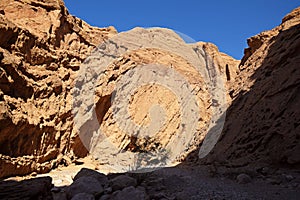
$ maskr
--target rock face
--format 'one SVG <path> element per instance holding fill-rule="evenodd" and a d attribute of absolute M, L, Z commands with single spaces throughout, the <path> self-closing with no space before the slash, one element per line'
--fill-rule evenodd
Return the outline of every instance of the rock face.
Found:
<path fill-rule="evenodd" d="M 226 110 L 225 104 L 227 81 L 226 70 L 229 76 L 235 76 L 237 69 L 237 63 L 231 58 L 220 53 L 214 45 L 207 43 L 187 44 L 174 32 L 168 29 L 156 28 L 148 29 L 136 28 L 132 30 L 109 39 L 96 50 L 92 54 L 82 65 L 75 84 L 74 93 L 74 121 L 82 137 L 84 144 L 101 163 L 107 163 L 118 172 L 146 168 L 169 166 L 175 162 L 183 160 L 187 154 L 196 149 L 203 139 L 212 124 L 216 123 L 222 112 Z M 96 98 L 89 92 L 93 86 L 96 91 Z"/>
<path fill-rule="evenodd" d="M 106 38 L 116 33 L 115 29 L 111 27 L 102 29 L 89 26 L 81 20 L 68 14 L 63 2 L 59 0 L 43 1 L 21 1 L 2 0 L 0 4 L 0 105 L 1 112 L 0 117 L 0 177 L 25 174 L 35 170 L 39 172 L 44 172 L 70 159 L 64 159 L 63 154 L 70 158 L 75 155 L 83 156 L 86 152 L 77 134 L 72 132 L 72 119 L 71 112 L 72 104 L 70 91 L 72 86 L 73 78 L 81 63 L 93 48 Z"/>
<path fill-rule="evenodd" d="M 209 156 L 207 160 L 234 168 L 238 167 L 258 165 L 267 165 L 289 167 L 299 167 L 300 161 L 300 92 L 300 72 L 299 68 L 300 60 L 300 8 L 297 8 L 289 14 L 282 20 L 282 24 L 272 30 L 263 32 L 247 40 L 249 47 L 245 50 L 245 54 L 239 66 L 241 71 L 237 75 L 230 91 L 230 95 L 234 98 L 227 112 L 227 116 L 222 135 L 213 152 Z"/>
<path fill-rule="evenodd" d="M 114 119 L 115 111 L 110 99 L 115 98 L 118 106 L 123 103 L 116 93 L 130 91 L 126 83 L 123 88 L 118 86 L 118 81 L 129 78 L 125 74 L 136 68 L 148 71 L 147 77 L 137 78 L 146 79 L 153 75 L 152 70 L 160 66 L 166 81 L 170 76 L 169 69 L 176 70 L 188 80 L 197 98 L 201 119 L 196 118 L 197 130 L 187 148 L 176 159 L 181 162 L 185 156 L 202 144 L 207 132 L 212 133 L 220 128 L 206 126 L 209 121 L 215 121 L 216 126 L 219 119 L 214 119 L 214 109 L 221 108 L 218 101 L 212 97 L 204 79 L 194 67 L 195 59 L 182 56 L 186 51 L 196 55 L 207 71 L 208 80 L 212 80 L 212 86 L 218 86 L 216 76 L 224 85 L 225 95 L 228 105 L 225 124 L 218 142 L 212 152 L 199 162 L 214 164 L 211 171 L 214 175 L 219 169 L 215 165 L 224 166 L 228 169 L 244 167 L 255 169 L 257 173 L 250 171 L 239 173 L 235 178 L 239 185 L 225 179 L 209 179 L 198 172 L 205 172 L 205 165 L 168 168 L 149 173 L 104 174 L 84 168 L 74 176 L 72 185 L 64 187 L 53 187 L 50 177 L 30 179 L 21 182 L 9 181 L 0 181 L 0 199 L 7 199 L 120 199 L 208 199 L 280 199 L 284 198 L 295 199 L 299 196 L 299 172 L 274 170 L 274 167 L 286 167 L 300 169 L 300 69 L 300 8 L 295 9 L 282 20 L 282 24 L 272 30 L 263 32 L 247 40 L 249 48 L 245 49 L 245 55 L 240 62 L 218 51 L 217 47 L 213 44 L 201 42 L 189 45 L 183 44 L 180 38 L 168 29 L 135 29 L 128 33 L 121 34 L 125 39 L 119 49 L 115 48 L 119 43 L 115 30 L 111 27 L 102 29 L 91 27 L 81 20 L 69 15 L 62 1 L 2 0 L 0 6 L 0 178 L 16 175 L 23 175 L 35 171 L 39 173 L 45 172 L 61 164 L 68 165 L 77 157 L 85 156 L 88 149 L 98 153 L 96 159 L 113 166 L 116 156 L 126 165 L 130 159 L 122 152 L 143 152 L 159 150 L 169 146 L 181 148 L 178 138 L 185 138 L 184 134 L 174 138 L 174 132 L 181 130 L 178 122 L 180 118 L 179 105 L 173 92 L 158 85 L 144 85 L 136 90 L 130 101 L 128 108 L 132 121 L 140 125 L 151 124 L 151 115 L 162 115 L 162 111 L 151 113 L 150 105 L 159 104 L 166 109 L 167 123 L 163 130 L 151 138 L 142 138 L 126 134 L 117 124 L 121 118 Z M 112 58 L 95 84 L 95 94 L 92 99 L 95 107 L 88 105 L 72 108 L 73 100 L 81 105 L 80 91 L 82 87 L 87 97 L 92 87 L 79 84 L 94 77 L 81 72 L 93 71 L 90 63 L 102 64 L 103 57 L 99 58 L 97 53 Z M 104 143 L 100 143 L 94 128 L 100 128 L 110 140 L 108 144 L 113 144 L 117 151 L 112 153 Z M 257 186 L 255 174 L 259 174 L 269 184 L 281 186 L 269 188 L 270 193 L 266 193 L 265 187 Z M 98 125 L 93 127 L 89 120 L 94 120 Z M 78 132 L 84 132 L 86 137 L 80 138 Z M 82 113 L 82 118 L 76 118 L 76 113 Z M 175 51 L 168 51 L 165 46 L 171 47 Z M 178 84 L 178 88 L 182 89 L 183 84 Z M 89 111 L 95 109 L 94 116 Z M 85 60 L 92 51 L 92 56 Z M 292 187 L 285 190 L 283 186 Z M 116 55 L 120 49 L 124 51 Z"/>
<path fill-rule="evenodd" d="M 296 9 L 284 18 L 281 25 L 272 30 L 263 32 L 247 40 L 249 48 L 245 49 L 245 55 L 240 62 L 219 51 L 215 45 L 209 43 L 183 44 L 181 38 L 172 31 L 165 29 L 145 29 L 137 28 L 128 33 L 117 34 L 114 28 L 96 28 L 69 14 L 61 0 L 44 1 L 26 0 L 2 0 L 0 4 L 0 166 L 0 177 L 28 174 L 33 171 L 40 173 L 45 172 L 61 164 L 69 165 L 75 157 L 84 157 L 90 151 L 96 152 L 98 160 L 109 165 L 116 164 L 114 159 L 118 158 L 125 167 L 136 152 L 157 152 L 175 155 L 177 161 L 181 161 L 202 143 L 207 132 L 214 133 L 222 128 L 222 136 L 212 152 L 202 162 L 212 162 L 232 168 L 255 165 L 265 165 L 297 167 L 300 162 L 300 127 L 299 94 L 300 72 L 298 68 L 300 57 L 300 26 L 300 8 Z M 119 81 L 127 83 L 128 72 L 148 71 L 143 78 L 137 76 L 135 80 L 152 78 L 160 66 L 166 81 L 172 75 L 170 71 L 175 70 L 186 79 L 195 95 L 200 114 L 196 118 L 182 115 L 181 110 L 187 108 L 192 109 L 189 102 L 181 106 L 174 91 L 155 85 L 145 85 L 134 90 L 126 85 L 119 88 Z M 130 118 L 136 125 L 132 129 L 139 133 L 136 127 L 149 126 L 155 129 L 162 121 L 152 121 L 151 116 L 162 116 L 166 117 L 163 128 L 150 138 L 127 134 L 119 123 L 123 118 Z M 92 90 L 87 83 L 84 87 L 80 83 L 98 77 L 92 100 L 95 107 L 85 104 L 81 106 L 82 101 L 73 93 L 83 96 Z M 216 118 L 214 114 L 221 108 L 226 108 L 225 103 L 215 100 L 221 96 L 212 96 L 212 92 L 217 94 L 225 91 L 225 99 L 229 106 L 224 127 L 218 127 L 218 123 L 225 115 Z M 113 118 L 117 111 L 124 103 L 118 93 L 134 92 L 128 104 L 129 115 L 120 114 L 121 118 Z M 86 72 L 92 69 L 90 63 L 103 64 L 97 53 L 109 59 L 102 74 L 86 76 Z M 180 142 L 187 136 L 182 134 L 186 124 L 180 124 L 180 120 L 193 121 L 195 130 L 186 143 Z M 100 141 L 95 128 L 100 129 L 109 140 Z M 147 158 L 138 160 L 142 166 L 145 161 L 161 162 L 163 158 L 151 160 Z M 79 179 L 86 181 L 100 181 L 85 175 Z M 81 186 L 75 180 L 73 197 Z M 151 110 L 151 106 L 158 104 L 166 111 L 161 113 L 161 108 Z M 135 188 L 128 188 L 139 196 L 144 194 Z M 96 190 L 105 193 L 104 185 L 99 184 Z M 201 74 L 195 66 L 200 66 L 207 71 Z M 224 85 L 224 91 L 218 91 L 219 81 Z M 119 193 L 113 194 L 116 198 L 122 194 L 121 188 Z M 116 151 L 107 150 L 112 144 Z M 214 87 L 218 89 L 211 92 L 208 87 Z M 184 84 L 180 83 L 177 88 L 184 88 Z M 97 122 L 97 127 L 92 126 L 91 122 Z M 81 118 L 76 118 L 78 112 L 82 114 Z M 174 150 L 163 152 L 164 148 Z M 216 126 L 208 126 L 211 121 Z M 108 182 L 104 177 L 100 182 Z M 82 131 L 85 137 L 78 136 Z M 122 45 L 114 49 L 121 41 Z M 110 103 L 115 100 L 115 106 Z M 212 134 L 211 139 L 217 138 Z M 127 155 L 123 152 L 133 153 Z M 184 56 L 187 51 L 189 56 Z M 90 53 L 89 59 L 85 60 Z"/>
<path fill-rule="evenodd" d="M 106 39 L 110 38 L 116 34 L 116 30 L 112 27 L 106 28 L 93 28 L 81 20 L 68 14 L 63 2 L 59 0 L 44 1 L 28 0 L 2 0 L 0 4 L 0 112 L 0 143 L 2 147 L 0 151 L 0 177 L 28 174 L 33 171 L 40 173 L 45 172 L 62 164 L 67 165 L 71 163 L 73 158 L 87 155 L 87 150 L 79 138 L 77 129 L 73 128 L 74 123 L 72 113 L 72 91 L 74 84 L 74 80 L 78 75 L 81 64 L 93 49 Z M 171 52 L 150 48 L 127 53 L 119 57 L 112 65 L 108 66 L 106 76 L 102 77 L 97 89 L 96 106 L 98 123 L 113 136 L 118 148 L 131 151 L 143 151 L 155 148 L 156 141 L 145 142 L 125 135 L 114 126 L 111 120 L 111 110 L 110 100 L 117 78 L 122 76 L 129 69 L 141 64 L 157 63 L 173 67 L 186 77 L 192 84 L 195 89 L 199 86 L 203 87 L 198 93 L 202 119 L 198 123 L 197 129 L 202 130 L 199 134 L 192 135 L 194 142 L 185 154 L 196 148 L 203 139 L 207 128 L 205 124 L 212 119 L 211 113 L 213 108 L 211 99 L 203 84 L 203 79 L 185 59 Z M 134 102 L 131 107 L 136 123 L 149 123 L 148 109 L 151 104 L 160 102 L 165 95 L 169 99 L 161 104 L 170 109 L 167 114 L 170 121 L 160 138 L 163 146 L 169 144 L 171 135 L 178 129 L 178 106 L 174 100 L 174 95 L 167 90 L 151 86 L 142 88 L 138 91 L 137 98 L 132 99 Z M 238 62 L 226 55 L 219 52 L 215 46 L 208 43 L 201 43 L 191 45 L 199 54 L 203 63 L 210 67 L 211 77 L 222 76 L 229 88 L 229 83 L 236 75 Z M 152 100 L 146 105 L 142 105 L 145 100 Z M 162 31 L 167 37 L 168 31 Z"/>
<path fill-rule="evenodd" d="M 219 66 L 219 70 L 220 70 L 224 80 L 226 80 L 226 84 L 225 84 L 227 92 L 226 91 L 227 96 L 227 100 L 228 106 L 232 101 L 232 97 L 230 93 L 231 89 L 235 84 L 235 77 L 236 79 L 238 72 L 239 74 L 239 69 L 238 67 L 240 63 L 240 61 L 235 59 L 228 55 L 219 51 L 217 46 L 211 43 L 203 42 L 198 42 L 197 45 L 203 49 L 205 57 L 207 57 L 207 62 L 211 62 L 215 64 L 217 66 Z"/>

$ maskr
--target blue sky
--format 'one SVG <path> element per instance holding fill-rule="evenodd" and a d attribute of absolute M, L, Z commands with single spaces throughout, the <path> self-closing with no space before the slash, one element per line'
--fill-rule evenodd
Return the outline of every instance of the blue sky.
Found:
<path fill-rule="evenodd" d="M 148 1 L 136 0 L 108 0 L 104 1 L 98 0 L 87 0 L 83 1 L 65 0 L 65 3 L 70 13 L 84 20 L 90 24 L 99 27 L 114 26 L 119 32 L 129 30 L 137 26 L 142 27 L 163 27 L 175 30 L 185 34 L 197 41 L 204 41 L 211 42 L 217 45 L 221 51 L 226 53 L 239 60 L 243 55 L 243 49 L 247 46 L 246 39 L 263 31 L 271 29 L 281 23 L 281 19 L 294 8 L 300 6 L 300 0 L 223 0 L 208 0 L 204 1 L 198 0 L 152 0 Z"/>

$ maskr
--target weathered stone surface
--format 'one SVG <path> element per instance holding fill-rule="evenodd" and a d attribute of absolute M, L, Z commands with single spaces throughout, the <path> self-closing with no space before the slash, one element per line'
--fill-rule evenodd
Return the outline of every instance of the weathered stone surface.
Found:
<path fill-rule="evenodd" d="M 111 27 L 102 29 L 91 27 L 81 20 L 69 15 L 61 0 L 40 1 L 32 0 L 1 0 L 0 5 L 0 146 L 0 177 L 28 174 L 33 171 L 44 172 L 61 165 L 69 165 L 75 156 L 85 156 L 87 152 L 76 132 L 73 128 L 74 122 L 71 114 L 72 100 L 71 90 L 79 70 L 86 66 L 81 64 L 90 52 L 104 40 L 113 37 L 117 32 Z M 238 61 L 218 51 L 216 45 L 201 42 L 190 45 L 200 56 L 202 64 L 208 65 L 209 77 L 221 76 L 228 91 L 227 100 L 230 105 L 223 133 L 215 149 L 208 157 L 207 161 L 233 168 L 260 164 L 278 166 L 298 167 L 300 162 L 299 123 L 299 90 L 300 77 L 299 70 L 299 42 L 300 7 L 284 17 L 281 25 L 270 31 L 266 31 L 248 39 L 249 48 L 245 49 L 245 54 L 239 66 Z M 99 80 L 95 99 L 97 114 L 96 119 L 121 153 L 125 150 L 132 152 L 147 151 L 173 143 L 170 137 L 177 127 L 179 106 L 171 92 L 156 86 L 142 87 L 138 90 L 129 107 L 135 122 L 142 125 L 149 123 L 149 106 L 158 102 L 167 108 L 168 121 L 166 130 L 152 141 L 128 136 L 118 129 L 113 120 L 110 102 L 116 83 L 129 70 L 141 65 L 156 63 L 176 70 L 186 77 L 194 89 L 204 88 L 197 93 L 202 111 L 199 123 L 199 132 L 194 135 L 192 146 L 177 161 L 184 160 L 185 155 L 196 149 L 206 134 L 205 123 L 212 118 L 211 106 L 218 103 L 211 100 L 202 77 L 193 68 L 192 63 L 180 56 L 186 51 L 186 46 L 176 44 L 177 38 L 169 30 L 155 29 L 148 41 L 160 34 L 163 38 L 157 37 L 158 44 L 176 47 L 178 51 L 169 51 L 157 48 L 143 48 L 118 56 L 106 69 L 106 74 Z M 73 198 L 86 199 L 90 198 L 111 199 L 147 199 L 146 191 L 151 198 L 184 199 L 189 195 L 192 199 L 234 199 L 283 198 L 296 199 L 300 190 L 284 190 L 279 187 L 269 188 L 271 194 L 262 194 L 265 190 L 252 185 L 250 194 L 247 187 L 244 191 L 243 185 L 233 184 L 229 180 L 199 178 L 195 166 L 189 171 L 180 167 L 174 168 L 176 175 L 168 175 L 173 169 L 157 175 L 150 174 L 139 180 L 144 187 L 138 186 L 137 179 L 124 175 L 109 180 L 102 174 L 84 169 L 75 176 L 73 184 L 62 189 L 52 188 L 53 195 L 61 199 L 67 199 L 65 189 L 69 199 Z M 51 178 L 38 178 L 19 182 L 6 181 L 0 183 L 0 198 L 35 199 L 51 199 Z M 298 175 L 288 176 L 272 176 L 273 172 L 268 168 L 264 168 L 261 172 L 266 181 L 276 186 L 288 181 L 290 186 L 299 189 Z M 105 158 L 100 150 L 98 160 L 106 160 L 108 165 L 114 164 L 113 154 L 106 154 Z M 236 179 L 241 183 L 250 181 L 248 175 L 240 174 Z M 186 177 L 176 174 L 181 170 L 190 173 Z M 138 28 L 134 30 L 146 34 L 147 30 Z M 137 38 L 127 38 L 126 42 L 137 40 Z M 176 38 L 175 42 L 164 39 Z M 224 187 L 228 182 L 230 187 Z M 143 39 L 141 34 L 138 39 Z M 217 173 L 214 167 L 213 173 Z"/>
<path fill-rule="evenodd" d="M 236 179 L 237 179 L 237 182 L 243 184 L 245 184 L 251 182 L 251 177 L 249 175 L 242 173 L 244 174 L 239 174 Z"/>
<path fill-rule="evenodd" d="M 74 103 L 78 108 L 74 109 L 74 122 L 81 133 L 83 142 L 93 155 L 102 163 L 107 163 L 118 172 L 137 169 L 145 167 L 169 166 L 182 160 L 200 144 L 210 128 L 216 124 L 221 114 L 226 108 L 226 66 L 230 65 L 227 70 L 237 68 L 237 63 L 221 54 L 212 44 L 185 44 L 181 38 L 173 31 L 161 28 L 143 29 L 139 27 L 108 40 L 95 51 L 82 66 L 80 74 L 76 80 Z M 96 86 L 96 97 L 88 96 L 90 89 Z M 95 109 L 89 109 L 94 107 L 94 101 L 87 101 L 94 98 L 96 102 Z M 165 81 L 172 80 L 171 84 L 167 85 Z"/>
<path fill-rule="evenodd" d="M 69 14 L 62 0 L 40 1 L 32 0 L 28 1 L 24 0 L 15 1 L 9 0 L 2 0 L 0 4 L 0 75 L 0 143 L 3 147 L 0 151 L 0 165 L 4 170 L 0 170 L 0 177 L 28 174 L 33 171 L 40 173 L 45 172 L 60 165 L 69 165 L 76 156 L 81 157 L 87 155 L 87 150 L 82 143 L 77 131 L 73 127 L 74 123 L 72 115 L 72 96 L 71 91 L 80 66 L 89 53 L 105 39 L 110 38 L 116 34 L 114 27 L 102 28 L 91 27 L 83 21 Z M 119 150 L 138 151 L 148 151 L 158 145 L 162 147 L 172 144 L 170 136 L 175 132 L 179 122 L 178 113 L 180 106 L 176 101 L 176 96 L 166 89 L 157 86 L 143 87 L 139 90 L 130 109 L 137 124 L 147 124 L 150 120 L 148 110 L 151 105 L 162 101 L 161 106 L 172 109 L 167 109 L 168 120 L 166 130 L 162 132 L 160 137 L 147 142 L 144 138 L 137 140 L 123 133 L 112 121 L 112 114 L 109 102 L 117 79 L 122 77 L 124 72 L 141 64 L 157 63 L 174 69 L 187 78 L 195 90 L 199 90 L 198 97 L 201 118 L 196 128 L 202 133 L 192 135 L 193 141 L 189 147 L 177 160 L 181 160 L 199 144 L 204 138 L 207 128 L 205 123 L 211 119 L 211 100 L 202 78 L 192 66 L 196 62 L 189 63 L 186 58 L 180 57 L 187 47 L 181 46 L 172 39 L 169 41 L 165 38 L 174 38 L 175 33 L 162 29 L 155 31 L 164 37 L 156 39 L 161 42 L 161 48 L 165 45 L 176 47 L 176 52 L 170 52 L 162 49 L 144 48 L 122 55 L 114 61 L 112 65 L 107 66 L 107 75 L 100 80 L 96 100 L 96 109 L 99 122 L 106 134 L 111 134 L 112 142 Z M 207 62 L 214 73 L 213 76 L 222 75 L 226 81 L 226 70 L 233 78 L 236 71 L 236 61 L 228 56 L 219 52 L 214 45 L 206 43 L 201 43 L 191 45 L 200 54 L 201 66 Z M 101 161 L 111 164 L 115 163 L 103 156 Z M 141 28 L 134 31 L 148 32 Z M 137 42 L 137 38 L 127 38 Z M 144 100 L 150 100 L 146 105 Z M 112 155 L 103 153 L 99 155 Z M 177 40 L 181 40 L 177 35 Z"/>
<path fill-rule="evenodd" d="M 81 20 L 68 14 L 62 0 L 53 1 L 22 1 L 2 0 L 0 4 L 0 90 L 0 143 L 2 147 L 0 151 L 0 177 L 26 174 L 33 171 L 42 172 L 48 171 L 59 164 L 65 163 L 61 154 L 65 154 L 69 158 L 76 156 L 84 156 L 86 151 L 73 129 L 71 110 L 72 104 L 70 91 L 72 83 L 80 64 L 94 47 L 98 45 L 104 39 L 117 32 L 111 27 L 102 29 L 89 26 Z"/>
<path fill-rule="evenodd" d="M 110 184 L 113 190 L 114 191 L 118 190 L 122 190 L 124 188 L 131 186 L 136 186 L 137 184 L 137 183 L 136 179 L 133 178 L 126 175 L 122 175 L 118 176 L 110 180 Z"/>
<path fill-rule="evenodd" d="M 299 62 L 300 56 L 300 17 L 299 12 L 300 8 L 298 8 L 284 18 L 282 24 L 272 30 L 263 32 L 247 40 L 250 48 L 246 49 L 245 55 L 239 67 L 241 71 L 237 75 L 234 81 L 232 88 L 231 94 L 234 98 L 227 112 L 227 116 L 222 135 L 214 150 L 207 160 L 234 168 L 261 164 L 266 165 L 295 167 L 299 166 L 300 160 L 300 139 L 299 134 L 300 126 L 300 86 L 299 88 L 300 78 Z"/>
<path fill-rule="evenodd" d="M 116 200 L 128 199 L 135 200 L 144 200 L 149 199 L 146 194 L 145 191 L 134 188 L 136 187 L 131 186 L 126 188 L 125 187 L 122 191 L 118 191 L 113 194 L 111 198 L 111 199 Z"/>
<path fill-rule="evenodd" d="M 82 193 L 78 193 L 80 194 L 76 194 L 74 197 L 73 196 L 71 200 L 95 200 L 95 198 L 92 194 Z"/>
<path fill-rule="evenodd" d="M 71 89 L 74 85 L 74 79 L 78 77 L 78 70 L 86 66 L 81 64 L 90 52 L 104 40 L 117 34 L 113 27 L 99 29 L 91 27 L 81 20 L 69 15 L 62 1 L 20 1 L 2 0 L 0 5 L 0 143 L 2 147 L 0 151 L 0 177 L 28 174 L 33 171 L 45 172 L 60 165 L 69 165 L 76 156 L 85 156 L 87 151 L 73 126 Z M 222 135 L 218 144 L 207 160 L 233 167 L 246 166 L 250 164 L 261 163 L 296 166 L 300 163 L 299 128 L 299 71 L 297 67 L 299 63 L 299 25 L 300 21 L 299 8 L 284 17 L 281 25 L 270 31 L 266 31 L 248 39 L 249 48 L 245 49 L 245 54 L 239 66 L 238 61 L 218 51 L 216 45 L 201 42 L 190 45 L 198 54 L 202 63 L 209 67 L 211 77 L 221 76 L 226 86 L 227 101 L 230 105 Z M 109 146 L 113 143 L 125 165 L 129 158 L 123 155 L 124 150 L 130 152 L 144 152 L 166 147 L 171 144 L 176 145 L 176 140 L 171 139 L 174 132 L 178 131 L 179 110 L 180 106 L 172 92 L 157 86 L 147 86 L 139 88 L 132 99 L 129 109 L 136 124 L 147 125 L 150 121 L 149 107 L 158 103 L 167 109 L 167 126 L 152 140 L 134 137 L 122 132 L 113 118 L 112 106 L 110 101 L 119 80 L 130 70 L 138 66 L 154 63 L 163 65 L 176 70 L 185 76 L 197 93 L 201 117 L 189 148 L 176 159 L 181 162 L 186 155 L 196 149 L 211 128 L 205 124 L 212 120 L 213 106 L 219 102 L 214 102 L 205 86 L 204 80 L 193 67 L 193 62 L 187 62 L 187 58 L 181 56 L 186 46 L 176 46 L 176 41 L 169 41 L 161 38 L 175 38 L 169 30 L 156 29 L 151 36 L 160 35 L 165 36 L 156 40 L 162 45 L 168 45 L 178 50 L 172 52 L 158 48 L 142 48 L 120 55 L 107 66 L 105 75 L 100 78 L 95 96 L 97 119 L 101 128 L 110 139 Z M 109 165 L 113 164 L 112 154 L 102 154 L 107 146 L 96 148 L 100 160 Z M 139 28 L 133 31 L 148 32 Z M 129 36 L 128 41 L 138 40 Z"/>
<path fill-rule="evenodd" d="M 108 180 L 107 176 L 103 174 L 93 170 L 92 169 L 82 168 L 75 176 L 73 180 L 76 181 L 78 179 L 82 177 L 92 177 L 96 179 L 102 186 L 108 185 Z"/>
<path fill-rule="evenodd" d="M 91 194 L 95 196 L 98 196 L 102 194 L 104 190 L 103 189 L 102 185 L 94 178 L 90 176 L 86 177 L 81 177 L 74 181 L 71 185 L 67 187 L 66 191 L 68 198 L 71 198 L 75 196 L 76 194 L 83 193 Z"/>
<path fill-rule="evenodd" d="M 233 83 L 234 85 L 234 81 L 236 77 L 239 72 L 238 66 L 240 63 L 240 61 L 235 59 L 228 55 L 219 51 L 217 46 L 211 43 L 205 42 L 198 42 L 197 45 L 203 48 L 204 52 L 206 56 L 206 59 L 209 59 L 209 62 L 212 62 L 216 64 L 219 68 L 219 69 L 222 73 L 224 79 L 227 80 L 227 90 L 230 90 L 230 86 L 231 88 Z"/>

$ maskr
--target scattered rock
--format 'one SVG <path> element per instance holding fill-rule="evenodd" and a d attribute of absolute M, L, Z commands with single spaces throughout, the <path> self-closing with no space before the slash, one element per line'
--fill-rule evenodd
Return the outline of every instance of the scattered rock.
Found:
<path fill-rule="evenodd" d="M 63 191 L 61 191 L 57 193 L 52 193 L 52 196 L 53 200 L 70 200 L 67 198 L 67 194 Z"/>
<path fill-rule="evenodd" d="M 267 178 L 266 181 L 271 184 L 276 185 L 278 185 L 282 183 L 282 180 L 278 177 L 270 177 L 272 178 Z"/>
<path fill-rule="evenodd" d="M 131 186 L 126 188 L 125 188 L 121 191 L 115 191 L 117 192 L 113 193 L 112 198 L 114 200 L 122 200 L 126 199 L 135 200 L 144 200 L 148 199 L 146 194 L 145 192 L 135 188 L 136 187 Z"/>
<path fill-rule="evenodd" d="M 190 194 L 186 191 L 181 191 L 183 192 L 178 192 L 176 195 L 176 200 L 186 200 L 189 195 L 190 197 Z M 164 194 L 163 198 L 167 197 L 165 195 Z"/>
<path fill-rule="evenodd" d="M 106 187 L 104 190 L 105 195 L 106 194 L 109 194 L 113 192 L 113 191 L 112 187 Z"/>
<path fill-rule="evenodd" d="M 104 192 L 104 190 L 102 186 L 98 181 L 98 180 L 93 177 L 89 176 L 85 177 L 81 177 L 75 180 L 71 185 L 66 188 L 66 191 L 68 198 L 71 198 L 77 194 L 82 193 L 86 193 L 91 194 L 95 196 L 98 196 Z"/>
<path fill-rule="evenodd" d="M 58 180 L 53 181 L 53 184 L 57 186 L 62 184 L 64 182 L 60 179 L 56 179 Z"/>
<path fill-rule="evenodd" d="M 51 192 L 57 193 L 61 191 L 61 188 L 57 187 L 53 187 L 51 190 Z"/>
<path fill-rule="evenodd" d="M 292 183 L 292 186 L 295 188 L 299 188 L 300 186 L 300 184 L 298 183 Z"/>
<path fill-rule="evenodd" d="M 106 175 L 98 172 L 94 170 L 86 168 L 83 168 L 75 175 L 74 180 L 75 181 L 80 178 L 83 177 L 92 177 L 96 179 L 102 186 L 108 185 L 108 179 Z"/>
<path fill-rule="evenodd" d="M 78 159 L 77 159 L 74 161 L 75 165 L 83 165 L 84 163 L 84 162 Z"/>
<path fill-rule="evenodd" d="M 251 182 L 251 177 L 249 175 L 245 174 L 239 174 L 236 179 L 237 179 L 237 182 L 241 184 L 245 184 Z"/>
<path fill-rule="evenodd" d="M 262 174 L 265 175 L 269 174 L 270 170 L 268 167 L 263 167 L 261 171 Z"/>
<path fill-rule="evenodd" d="M 159 185 L 159 186 L 163 185 L 164 180 L 165 179 L 161 178 L 156 177 L 155 179 L 149 179 L 151 180 L 147 179 L 143 182 L 146 186 L 155 186 Z"/>
<path fill-rule="evenodd" d="M 157 200 L 162 199 L 168 199 L 166 194 L 163 192 L 156 192 L 152 194 L 151 193 L 150 198 L 153 199 Z M 187 196 L 187 194 L 185 197 L 186 200 Z"/>
<path fill-rule="evenodd" d="M 118 176 L 110 180 L 110 184 L 113 190 L 113 191 L 120 190 L 127 187 L 132 186 L 136 186 L 137 184 L 137 183 L 136 179 L 133 178 L 126 175 L 121 175 L 119 176 Z"/>
<path fill-rule="evenodd" d="M 288 181 L 292 181 L 294 178 L 292 175 L 284 174 L 285 179 Z"/>
<path fill-rule="evenodd" d="M 79 193 L 77 194 L 74 196 L 73 196 L 71 200 L 95 200 L 95 197 L 91 194 L 83 193 Z"/>
<path fill-rule="evenodd" d="M 104 196 L 103 194 L 99 200 L 111 200 L 111 195 L 105 194 Z"/>

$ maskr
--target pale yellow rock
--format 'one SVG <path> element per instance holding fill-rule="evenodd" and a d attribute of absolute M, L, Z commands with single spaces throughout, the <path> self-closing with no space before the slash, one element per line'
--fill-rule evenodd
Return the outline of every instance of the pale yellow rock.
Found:
<path fill-rule="evenodd" d="M 87 151 L 78 135 L 78 130 L 74 129 L 72 88 L 74 88 L 74 80 L 79 76 L 78 71 L 82 69 L 81 64 L 94 48 L 109 38 L 113 38 L 117 33 L 114 27 L 100 28 L 90 26 L 82 20 L 70 15 L 61 0 L 42 1 L 32 0 L 2 0 L 0 4 L 0 102 L 1 109 L 0 124 L 0 143 L 1 147 L 0 156 L 0 177 L 26 174 L 36 171 L 40 173 L 46 172 L 60 164 L 62 154 L 71 158 L 87 156 Z M 184 134 L 180 135 L 179 131 L 180 107 L 172 91 L 157 86 L 141 88 L 132 99 L 131 114 L 136 124 L 151 124 L 151 112 L 146 112 L 152 103 L 159 104 L 167 110 L 165 127 L 154 139 L 147 142 L 143 139 L 135 141 L 121 131 L 117 124 L 113 119 L 109 99 L 116 85 L 116 78 L 121 77 L 123 72 L 134 68 L 139 64 L 160 64 L 177 71 L 188 81 L 195 92 L 196 100 L 201 117 L 194 128 L 197 133 L 191 135 L 191 145 L 183 144 L 188 146 L 186 150 L 172 153 L 179 156 L 181 160 L 201 142 L 209 128 L 207 124 L 211 121 L 216 121 L 212 115 L 215 108 L 211 107 L 211 97 L 203 77 L 214 79 L 217 76 L 221 76 L 227 88 L 228 83 L 226 77 L 226 64 L 232 77 L 238 72 L 236 65 L 237 61 L 221 53 L 211 44 L 203 43 L 188 45 L 182 45 L 176 42 L 182 39 L 167 28 L 163 30 L 155 29 L 152 36 L 160 35 L 155 49 L 152 45 L 140 50 L 137 44 L 135 51 L 128 52 L 107 65 L 107 71 L 101 75 L 96 92 L 95 99 L 98 118 L 101 127 L 110 138 L 108 145 L 113 142 L 117 149 L 128 149 L 132 151 L 137 148 L 148 149 L 155 149 L 156 141 L 160 141 L 159 146 L 168 147 L 181 144 L 174 135 L 183 140 Z M 195 70 L 194 66 L 201 66 L 212 59 L 215 63 L 212 68 L 213 74 L 207 74 L 206 69 L 200 68 Z M 147 29 L 136 28 L 132 31 L 144 33 L 140 35 L 141 39 L 146 39 Z M 123 166 L 132 158 L 124 154 L 119 154 L 120 159 L 124 159 Z M 196 48 L 202 56 L 196 59 L 195 54 L 192 47 Z M 136 38 L 128 38 L 124 36 L 123 41 L 136 41 Z M 159 108 L 152 113 L 161 114 Z M 172 52 L 162 48 L 172 48 Z M 163 39 L 169 37 L 170 41 Z M 152 100 L 146 100 L 153 96 Z"/>

